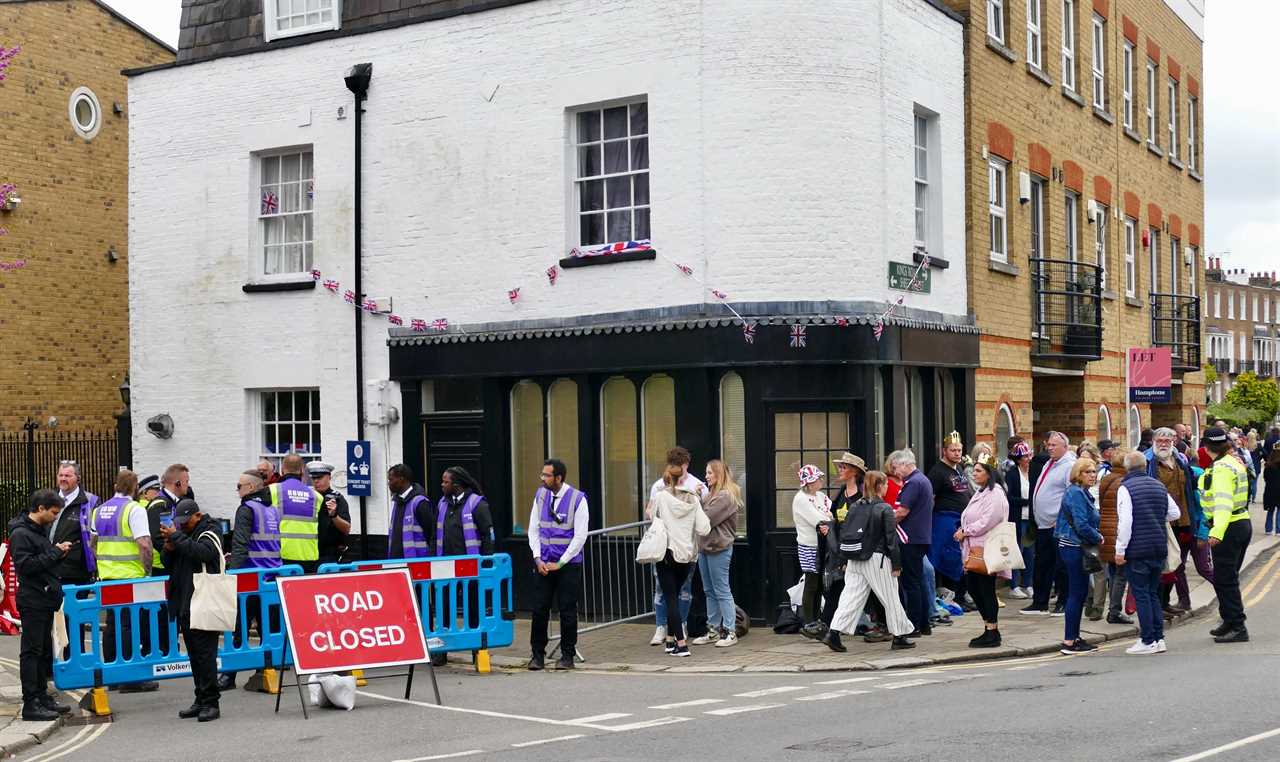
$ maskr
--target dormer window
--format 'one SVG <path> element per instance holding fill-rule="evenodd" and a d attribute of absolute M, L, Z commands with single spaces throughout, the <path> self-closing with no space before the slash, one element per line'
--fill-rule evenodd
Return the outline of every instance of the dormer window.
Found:
<path fill-rule="evenodd" d="M 341 0 L 263 0 L 264 26 L 265 41 L 300 35 L 339 29 L 341 17 Z"/>

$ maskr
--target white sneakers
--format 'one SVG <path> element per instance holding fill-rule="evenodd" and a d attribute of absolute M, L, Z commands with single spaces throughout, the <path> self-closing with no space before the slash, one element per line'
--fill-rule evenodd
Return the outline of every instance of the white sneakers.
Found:
<path fill-rule="evenodd" d="M 657 626 L 654 634 L 649 643 L 652 646 L 663 645 L 666 639 L 667 627 L 660 625 Z"/>
<path fill-rule="evenodd" d="M 734 632 L 730 631 L 726 636 L 719 638 L 718 642 L 715 643 L 715 647 L 720 648 L 724 648 L 731 647 L 737 644 L 738 638 Z"/>
<path fill-rule="evenodd" d="M 720 638 L 718 631 L 714 628 L 710 628 L 707 633 L 692 640 L 691 643 L 694 645 L 707 645 L 716 643 Z"/>
<path fill-rule="evenodd" d="M 1010 597 L 1017 599 L 1025 599 L 1029 598 L 1027 591 L 1021 587 L 1013 587 L 1010 593 Z"/>
<path fill-rule="evenodd" d="M 1126 653 L 1136 655 L 1149 655 L 1167 652 L 1167 646 L 1164 639 L 1159 640 L 1149 644 L 1145 643 L 1139 638 L 1133 645 L 1126 649 Z"/>

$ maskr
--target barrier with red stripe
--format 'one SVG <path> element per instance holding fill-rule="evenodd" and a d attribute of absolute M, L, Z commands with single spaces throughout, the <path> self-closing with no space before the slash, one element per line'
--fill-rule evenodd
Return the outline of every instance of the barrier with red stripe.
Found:
<path fill-rule="evenodd" d="M 64 611 L 70 641 L 67 658 L 55 653 L 53 680 L 59 689 L 98 687 L 190 676 L 190 665 L 178 635 L 177 621 L 169 620 L 166 603 L 168 577 L 150 577 L 132 580 L 104 581 L 88 585 L 64 587 Z M 238 671 L 291 665 L 281 616 L 278 590 L 274 580 L 280 576 L 300 576 L 304 571 L 296 564 L 274 569 L 246 569 L 227 572 L 237 576 L 239 615 L 236 631 L 224 632 L 219 649 L 219 671 Z M 260 612 L 258 640 L 250 640 L 250 612 Z"/>
<path fill-rule="evenodd" d="M 431 652 L 466 651 L 507 647 L 514 641 L 514 620 L 511 558 L 507 553 L 489 556 L 476 555 L 418 559 L 395 559 L 321 565 L 319 574 L 405 567 L 410 574 Z"/>

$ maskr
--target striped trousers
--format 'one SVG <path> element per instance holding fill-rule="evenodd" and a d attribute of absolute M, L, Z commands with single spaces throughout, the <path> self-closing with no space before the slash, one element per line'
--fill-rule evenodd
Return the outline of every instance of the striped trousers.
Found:
<path fill-rule="evenodd" d="M 874 553 L 868 561 L 850 560 L 846 563 L 844 590 L 841 594 L 836 612 L 830 624 L 831 629 L 852 635 L 869 596 L 873 591 L 884 607 L 888 628 L 893 635 L 906 635 L 916 629 L 906 614 L 899 597 L 898 580 L 892 574 L 892 564 L 882 553 Z"/>

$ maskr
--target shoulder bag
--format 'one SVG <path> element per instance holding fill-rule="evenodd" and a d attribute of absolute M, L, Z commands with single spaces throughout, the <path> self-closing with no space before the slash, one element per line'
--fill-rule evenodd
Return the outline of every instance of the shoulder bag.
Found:
<path fill-rule="evenodd" d="M 1067 510 L 1067 521 L 1072 530 L 1081 541 L 1080 547 L 1082 554 L 1082 563 L 1084 572 L 1088 574 L 1100 572 L 1103 568 L 1103 564 L 1100 554 L 1100 546 L 1096 544 L 1085 544 L 1082 539 L 1072 520 L 1072 515 L 1069 507 L 1064 506 L 1063 510 Z"/>
<path fill-rule="evenodd" d="M 656 563 L 664 559 L 668 548 L 668 537 L 665 525 L 659 516 L 659 505 L 656 499 L 653 504 L 653 514 L 652 519 L 638 545 L 636 556 L 636 563 L 643 564 Z"/>
<path fill-rule="evenodd" d="M 192 629 L 215 632 L 235 630 L 238 608 L 237 576 L 225 574 L 225 559 L 217 535 L 210 531 L 205 531 L 195 542 L 202 541 L 204 536 L 211 536 L 218 551 L 220 571 L 215 574 L 201 572 L 193 574 L 193 592 L 190 604 L 190 625 Z"/>
<path fill-rule="evenodd" d="M 984 536 L 983 553 L 987 568 L 991 574 L 1025 568 L 1025 563 L 1018 542 L 1016 526 L 1013 522 L 1004 522 L 998 525 Z"/>
<path fill-rule="evenodd" d="M 1165 522 L 1167 552 L 1164 567 L 1164 573 L 1174 572 L 1182 563 L 1182 554 L 1181 547 L 1176 537 L 1172 524 Z"/>

